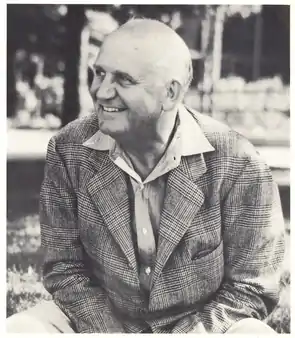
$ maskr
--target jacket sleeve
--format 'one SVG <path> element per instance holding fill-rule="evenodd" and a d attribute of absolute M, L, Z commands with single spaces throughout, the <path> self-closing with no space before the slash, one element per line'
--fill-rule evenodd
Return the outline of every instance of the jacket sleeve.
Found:
<path fill-rule="evenodd" d="M 273 181 L 270 169 L 259 159 L 251 159 L 247 164 L 231 189 L 222 206 L 222 220 L 224 248 L 224 279 L 218 291 L 212 299 L 204 306 L 203 311 L 180 323 L 174 328 L 174 332 L 189 331 L 193 332 L 224 333 L 236 322 L 244 318 L 250 317 L 262 320 L 273 310 L 278 301 L 279 285 L 279 280 L 281 272 L 281 264 L 284 258 L 284 221 L 282 213 L 280 199 L 277 186 Z M 188 324 L 190 328 L 185 329 Z"/>
<path fill-rule="evenodd" d="M 40 211 L 41 243 L 44 254 L 43 277 L 45 289 L 52 295 L 55 302 L 69 318 L 73 324 L 76 331 L 80 333 L 95 333 L 124 332 L 122 325 L 113 314 L 107 298 L 104 292 L 97 284 L 93 285 L 90 271 L 87 267 L 83 247 L 80 241 L 77 217 L 77 201 L 67 169 L 58 151 L 54 137 L 49 142 L 47 151 L 44 180 L 42 184 L 40 196 Z"/>

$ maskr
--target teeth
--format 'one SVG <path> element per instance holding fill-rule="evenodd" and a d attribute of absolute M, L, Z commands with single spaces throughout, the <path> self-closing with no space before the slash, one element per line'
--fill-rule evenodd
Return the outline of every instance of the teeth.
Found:
<path fill-rule="evenodd" d="M 119 112 L 119 109 L 115 108 L 105 107 L 102 106 L 103 110 L 107 112 Z"/>

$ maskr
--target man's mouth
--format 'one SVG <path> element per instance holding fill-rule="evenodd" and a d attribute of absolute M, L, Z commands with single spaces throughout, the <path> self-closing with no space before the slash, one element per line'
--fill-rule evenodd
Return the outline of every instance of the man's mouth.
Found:
<path fill-rule="evenodd" d="M 120 112 L 126 110 L 126 108 L 120 108 L 112 107 L 108 107 L 101 105 L 102 110 L 106 112 Z"/>

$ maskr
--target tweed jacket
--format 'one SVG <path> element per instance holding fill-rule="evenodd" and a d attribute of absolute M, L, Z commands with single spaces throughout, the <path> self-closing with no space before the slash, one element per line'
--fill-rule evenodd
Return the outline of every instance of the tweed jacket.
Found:
<path fill-rule="evenodd" d="M 131 216 L 127 175 L 109 159 L 108 152 L 90 149 L 82 144 L 98 131 L 97 117 L 94 113 L 74 121 L 57 133 L 49 142 L 47 153 L 44 180 L 41 187 L 40 206 L 41 239 L 44 256 L 43 274 L 45 287 L 52 295 L 55 302 L 70 319 L 78 333 L 115 332 L 137 333 L 149 329 L 156 333 L 184 333 L 192 331 L 199 323 L 209 332 L 223 333 L 238 320 L 248 317 L 264 319 L 277 303 L 280 268 L 284 253 L 284 225 L 277 186 L 273 181 L 270 170 L 250 143 L 243 137 L 220 122 L 188 109 L 215 150 L 207 153 L 182 157 L 180 165 L 168 173 L 164 204 L 161 215 L 151 292 L 147 296 L 140 287 L 136 251 L 131 224 Z"/>

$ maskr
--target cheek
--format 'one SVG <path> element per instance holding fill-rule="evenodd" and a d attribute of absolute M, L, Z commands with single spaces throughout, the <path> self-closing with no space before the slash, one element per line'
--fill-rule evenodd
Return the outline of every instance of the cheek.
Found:
<path fill-rule="evenodd" d="M 119 94 L 122 99 L 130 111 L 134 112 L 136 115 L 140 115 L 144 116 L 156 110 L 159 104 L 159 100 L 156 93 L 153 91 L 149 91 L 145 89 L 141 88 L 132 88 L 121 91 Z"/>
<path fill-rule="evenodd" d="M 96 100 L 96 94 L 101 84 L 101 80 L 100 80 L 95 77 L 94 78 L 89 89 L 89 92 L 93 100 Z"/>

